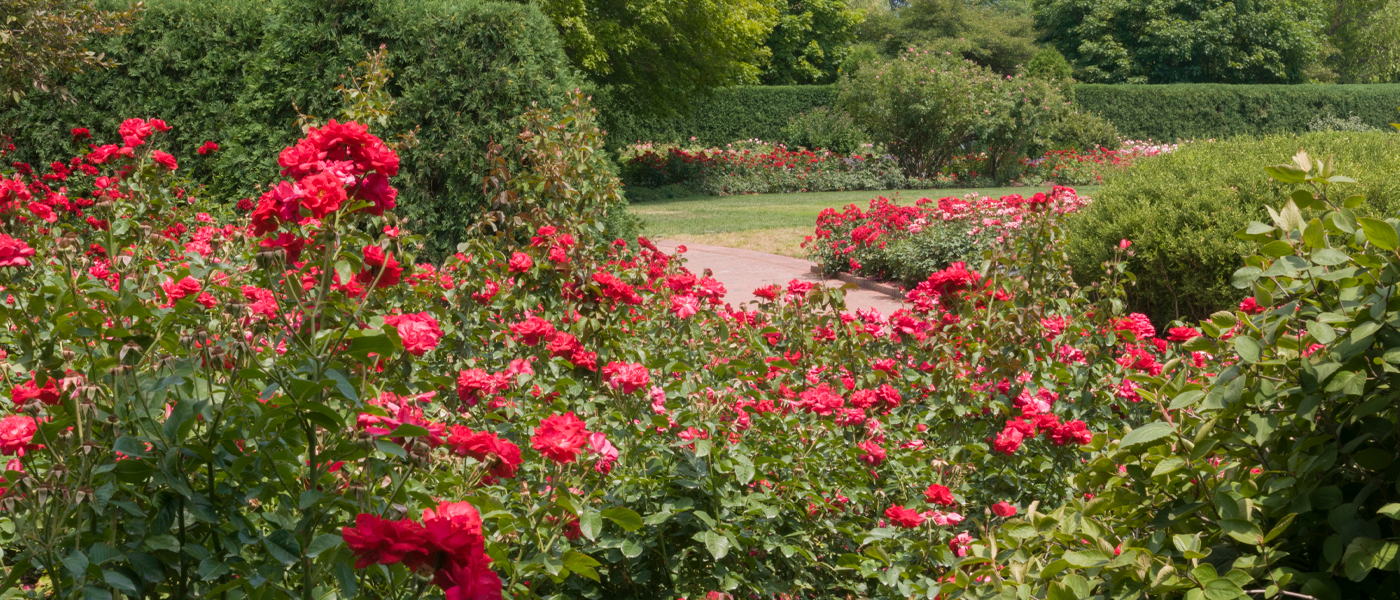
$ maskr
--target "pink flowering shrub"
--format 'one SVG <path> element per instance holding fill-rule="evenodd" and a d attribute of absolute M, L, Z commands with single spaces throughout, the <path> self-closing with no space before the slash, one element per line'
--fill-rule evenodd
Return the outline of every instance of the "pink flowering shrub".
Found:
<path fill-rule="evenodd" d="M 563 110 L 528 113 L 514 153 L 496 152 L 486 189 L 494 208 L 451 257 L 439 263 L 422 262 L 422 241 L 395 213 L 396 156 L 372 132 L 353 122 L 316 127 L 279 157 L 284 177 L 228 222 L 207 214 L 195 187 L 155 157 L 163 124 L 147 119 L 122 124 L 120 144 L 99 145 L 47 169 L 6 171 L 0 185 L 0 267 L 4 400 L 0 402 L 0 530 L 5 586 L 39 584 L 49 597 L 321 598 L 682 597 L 931 597 L 981 551 L 989 529 L 1024 507 L 1061 505 L 1079 494 L 1055 474 L 1081 469 L 1105 444 L 1103 432 L 1141 423 L 1152 408 L 1136 390 L 1158 377 L 1198 378 L 1216 366 L 1120 308 L 1124 272 L 1116 261 L 1099 288 L 1078 289 L 1067 279 L 1055 214 L 1070 192 L 1018 202 L 1016 234 L 989 248 L 987 267 L 959 263 L 927 275 L 910 294 L 910 307 L 890 314 L 846 310 L 841 291 L 797 281 L 759 291 L 760 302 L 733 307 L 722 284 L 640 238 L 636 245 L 596 238 L 598 220 L 618 198 L 617 183 L 599 163 L 600 134 L 580 101 Z"/>

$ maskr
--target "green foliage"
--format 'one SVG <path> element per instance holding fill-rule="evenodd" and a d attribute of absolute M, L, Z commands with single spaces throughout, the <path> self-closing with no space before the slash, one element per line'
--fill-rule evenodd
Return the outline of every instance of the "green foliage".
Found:
<path fill-rule="evenodd" d="M 1018 11 L 1004 10 L 991 3 L 976 4 L 961 0 L 913 0 L 897 11 L 879 12 L 871 15 L 861 29 L 860 41 L 876 44 L 886 57 L 893 58 L 914 47 L 935 49 L 942 52 L 952 52 L 1004 75 L 1014 74 L 1019 66 L 1026 64 L 1036 53 L 1032 18 Z"/>
<path fill-rule="evenodd" d="M 1253 251 L 1234 277 L 1238 295 L 1252 296 L 1261 311 L 1220 311 L 1199 323 L 1199 334 L 1183 348 L 1223 357 L 1230 367 L 1137 378 L 1144 403 L 1156 406 L 1154 421 L 1113 437 L 1073 480 L 1083 497 L 1060 509 L 1008 522 L 987 546 L 1002 553 L 943 592 L 984 575 L 1010 574 L 983 587 L 973 597 L 992 597 L 998 587 L 1019 586 L 1036 597 L 1048 586 L 1049 598 L 1313 598 L 1319 600 L 1394 597 L 1400 537 L 1400 468 L 1395 430 L 1400 413 L 1394 401 L 1400 336 L 1392 325 L 1400 316 L 1393 292 L 1400 279 L 1396 219 L 1359 218 L 1354 210 L 1369 202 L 1347 178 L 1354 173 L 1300 152 L 1294 163 L 1268 169 L 1277 182 L 1297 191 L 1237 234 Z"/>
<path fill-rule="evenodd" d="M 1100 148 L 1117 149 L 1120 142 L 1120 135 L 1118 129 L 1106 119 L 1096 114 L 1079 110 L 1071 110 L 1064 113 L 1062 117 L 1051 126 L 1047 135 L 1051 149 L 1058 150 L 1066 149 L 1089 150 Z"/>
<path fill-rule="evenodd" d="M 688 106 L 692 97 L 722 86 L 757 83 L 769 51 L 762 45 L 779 20 L 778 2 L 770 0 L 543 0 L 536 3 L 557 27 L 570 59 L 597 84 L 635 101 L 635 108 L 650 114 L 667 114 Z"/>
<path fill-rule="evenodd" d="M 298 137 L 298 110 L 317 115 L 337 115 L 344 100 L 334 89 L 349 69 L 382 43 L 389 47 L 388 67 L 396 74 L 388 88 L 397 101 L 385 138 L 417 128 L 420 145 L 402 150 L 404 168 L 398 183 L 402 210 L 429 239 L 429 255 L 449 253 L 485 206 L 481 193 L 486 143 L 514 138 L 519 116 L 535 101 L 544 106 L 558 105 L 575 82 L 551 25 L 535 8 L 513 3 L 466 0 L 352 0 L 332 6 L 315 0 L 267 0 L 255 2 L 198 2 L 186 0 L 155 0 L 130 34 L 103 40 L 97 47 L 119 62 L 120 67 L 64 80 L 79 104 L 64 103 L 52 95 L 31 95 L 15 108 L 0 113 L 0 125 L 15 138 L 21 161 L 56 155 L 68 147 L 70 127 L 92 126 L 96 139 L 113 139 L 116 131 L 99 129 L 133 116 L 159 117 L 172 124 L 171 151 L 184 159 L 193 176 L 209 182 L 209 192 L 226 200 L 257 195 L 256 185 L 276 173 L 276 150 Z M 219 143 L 221 152 L 196 158 L 194 150 L 208 139 Z"/>
<path fill-rule="evenodd" d="M 1072 67 L 1060 52 L 1051 47 L 1047 47 L 1038 51 L 1026 65 L 1027 75 L 1053 81 L 1065 81 L 1072 78 Z"/>
<path fill-rule="evenodd" d="M 31 88 L 47 92 L 55 77 L 94 68 L 107 68 L 114 65 L 113 61 L 87 47 L 95 36 L 125 33 L 140 12 L 140 5 L 120 10 L 103 10 L 93 6 L 92 0 L 7 0 L 0 8 L 0 105 L 19 100 Z"/>
<path fill-rule="evenodd" d="M 811 149 L 827 149 L 840 154 L 851 154 L 869 141 L 869 135 L 844 111 L 822 107 L 817 107 L 792 117 L 783 130 L 785 141 L 790 144 Z"/>
<path fill-rule="evenodd" d="M 1035 22 L 1044 40 L 1055 46 L 1075 67 L 1075 78 L 1089 83 L 1172 83 L 1195 82 L 1234 83 L 1301 83 L 1307 81 L 1305 70 L 1317 59 L 1321 46 L 1320 32 L 1324 14 L 1316 0 L 1277 0 L 1269 3 L 1250 0 L 1157 0 L 1148 2 L 1087 0 L 1035 0 Z"/>
<path fill-rule="evenodd" d="M 605 94 L 598 103 L 609 134 L 609 145 L 614 147 L 640 142 L 678 143 L 691 141 L 702 146 L 722 146 L 736 140 L 758 139 L 766 141 L 785 141 L 783 131 L 792 117 L 818 106 L 834 107 L 837 94 L 836 86 L 755 86 L 718 89 L 699 99 L 685 112 L 677 116 L 665 117 L 651 115 L 634 100 Z"/>
<path fill-rule="evenodd" d="M 1328 70 L 1328 75 L 1343 83 L 1369 83 L 1394 82 L 1400 79 L 1400 49 L 1394 42 L 1400 35 L 1400 4 L 1391 0 L 1342 0 L 1328 5 L 1328 43 L 1319 65 Z"/>
<path fill-rule="evenodd" d="M 875 63 L 842 80 L 838 104 L 898 159 L 906 175 L 913 177 L 932 177 L 967 144 L 987 153 L 991 164 L 987 174 L 1006 182 L 1020 173 L 1019 159 L 1048 145 L 1046 135 L 1068 105 L 1053 85 L 1046 81 L 1017 75 L 1004 77 L 962 58 L 935 51 L 921 50 L 904 53 L 898 59 Z"/>
<path fill-rule="evenodd" d="M 1170 154 L 1147 159 L 1108 180 L 1088 209 L 1070 222 L 1069 250 L 1074 271 L 1082 275 L 1097 272 L 1100 264 L 1113 256 L 1119 240 L 1128 239 L 1133 243 L 1127 264 L 1142 277 L 1129 292 L 1130 307 L 1160 322 L 1178 318 L 1201 318 L 1238 302 L 1230 277 L 1249 247 L 1232 233 L 1266 214 L 1266 207 L 1280 206 L 1294 187 L 1272 180 L 1256 167 L 1305 146 L 1321 156 L 1334 156 L 1337 166 L 1359 182 L 1355 192 L 1367 196 L 1367 203 L 1356 210 L 1364 216 L 1391 214 L 1400 207 L 1400 181 L 1391 175 L 1400 169 L 1400 137 L 1384 133 L 1312 133 L 1299 136 L 1274 136 L 1187 144 Z"/>
<path fill-rule="evenodd" d="M 1309 123 L 1319 116 L 1330 114 L 1356 115 L 1368 126 L 1387 128 L 1400 117 L 1400 85 L 1224 85 L 1208 84 L 1147 86 L 1090 84 L 1074 86 L 1075 100 L 1080 110 L 1099 114 L 1110 121 L 1128 138 L 1161 140 L 1223 138 L 1231 136 L 1307 132 Z"/>
<path fill-rule="evenodd" d="M 1308 131 L 1331 131 L 1362 132 L 1381 131 L 1381 129 L 1364 123 L 1358 115 L 1352 115 L 1344 119 L 1331 114 L 1317 116 L 1308 126 Z"/>
<path fill-rule="evenodd" d="M 765 45 L 771 53 L 768 65 L 760 78 L 763 83 L 769 85 L 786 85 L 830 83 L 834 81 L 856 34 L 856 30 L 864 15 L 851 7 L 847 0 L 788 0 L 788 6 L 779 17 L 777 24 L 769 35 Z"/>

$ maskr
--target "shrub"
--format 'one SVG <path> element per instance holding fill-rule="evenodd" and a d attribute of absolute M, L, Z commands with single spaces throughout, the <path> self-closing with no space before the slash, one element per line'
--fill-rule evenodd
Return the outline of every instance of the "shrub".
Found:
<path fill-rule="evenodd" d="M 1062 54 L 1056 49 L 1048 47 L 1037 51 L 1026 65 L 1027 74 L 1033 77 L 1059 82 L 1068 82 L 1072 77 L 1072 67 Z"/>
<path fill-rule="evenodd" d="M 941 590 L 951 596 L 968 586 L 978 587 L 965 597 L 990 597 L 1000 582 L 989 579 L 1008 572 L 1028 597 L 1279 598 L 1387 598 L 1395 596 L 1396 519 L 1400 501 L 1397 437 L 1391 433 L 1400 414 L 1392 396 L 1398 337 L 1391 323 L 1400 317 L 1390 296 L 1397 283 L 1397 220 L 1355 217 L 1352 211 L 1368 201 L 1352 195 L 1364 188 L 1334 177 L 1353 174 L 1323 166 L 1301 153 L 1301 164 L 1273 168 L 1278 184 L 1296 191 L 1239 235 L 1253 250 L 1234 280 L 1245 302 L 1170 333 L 1195 360 L 1213 355 L 1176 376 L 1135 376 L 1143 402 L 1154 406 L 1153 422 L 1112 433 L 1102 445 L 1104 452 L 1072 477 L 1078 496 L 1062 508 L 1039 511 L 999 524 L 999 533 L 968 553 L 985 559 Z"/>
<path fill-rule="evenodd" d="M 1101 148 L 1113 149 L 1120 147 L 1120 136 L 1117 128 L 1107 120 L 1096 114 L 1077 110 L 1066 111 L 1063 117 L 1053 123 L 1046 135 L 1051 150 L 1074 150 L 1091 151 Z"/>
<path fill-rule="evenodd" d="M 887 147 L 898 159 L 906 175 L 917 177 L 932 177 L 967 144 L 989 155 L 989 175 L 1006 182 L 1019 174 L 1020 158 L 1044 149 L 1050 124 L 1056 121 L 1065 109 L 1065 101 L 1048 81 L 1018 76 L 1000 77 L 988 69 L 951 55 L 924 50 L 905 52 L 896 60 L 875 63 L 842 80 L 839 105 L 870 133 L 874 141 Z"/>
<path fill-rule="evenodd" d="M 16 107 L 0 112 L 0 128 L 13 137 L 19 150 L 14 159 L 31 162 L 67 150 L 72 127 L 96 127 L 133 115 L 162 116 L 175 128 L 168 146 L 177 155 L 191 156 L 210 139 L 220 144 L 219 152 L 190 166 L 194 176 L 208 184 L 208 193 L 232 203 L 275 175 L 276 150 L 296 139 L 298 110 L 325 117 L 339 112 L 341 99 L 334 89 L 349 69 L 382 43 L 388 46 L 396 115 L 385 130 L 390 135 L 418 128 L 419 146 L 404 150 L 399 203 L 430 241 L 431 256 L 450 254 L 465 228 L 485 210 L 481 191 L 487 142 L 509 139 L 519 131 L 517 119 L 534 102 L 556 107 L 575 83 L 551 23 L 527 4 L 469 0 L 358 0 L 329 4 L 312 0 L 229 1 L 155 0 L 129 34 L 106 39 L 93 48 L 119 61 L 119 67 L 64 80 L 78 103 L 67 103 L 48 95 L 32 94 Z"/>
<path fill-rule="evenodd" d="M 657 116 L 651 111 L 619 96 L 603 94 L 598 103 L 612 149 L 645 142 L 670 143 L 691 143 L 703 146 L 719 146 L 737 140 L 757 139 L 775 143 L 786 142 L 783 131 L 792 117 L 820 106 L 835 107 L 836 90 L 835 86 L 807 86 L 764 86 L 719 88 L 700 98 L 695 98 L 685 112 L 668 116 Z"/>
<path fill-rule="evenodd" d="M 820 106 L 792 117 L 784 129 L 784 138 L 789 144 L 814 150 L 825 149 L 840 154 L 852 154 L 869 142 L 869 135 L 851 119 L 849 113 Z"/>
<path fill-rule="evenodd" d="M 1380 127 L 1374 127 L 1363 122 L 1360 117 L 1354 114 L 1344 119 L 1329 113 L 1325 115 L 1320 115 L 1308 124 L 1308 131 L 1315 132 L 1335 131 L 1350 132 L 1365 132 L 1382 131 Z"/>
<path fill-rule="evenodd" d="M 1142 161 L 1131 169 L 1106 181 L 1090 208 L 1069 223 L 1071 264 L 1077 273 L 1090 273 L 1111 256 L 1119 240 L 1131 240 L 1133 253 L 1127 264 L 1142 276 L 1129 295 L 1131 307 L 1160 321 L 1182 318 L 1202 318 L 1237 301 L 1229 281 L 1247 247 L 1232 234 L 1265 213 L 1265 207 L 1277 206 L 1294 188 L 1270 179 L 1255 167 L 1275 156 L 1287 155 L 1301 147 L 1312 148 L 1319 157 L 1333 156 L 1337 165 L 1361 183 L 1357 190 L 1368 198 L 1356 212 L 1363 215 L 1389 214 L 1400 207 L 1400 184 L 1388 174 L 1400 167 L 1400 138 L 1383 133 L 1314 133 L 1297 136 L 1273 136 L 1187 144 L 1171 154 Z"/>
<path fill-rule="evenodd" d="M 906 179 L 890 156 L 871 153 L 844 155 L 825 150 L 790 150 L 783 146 L 751 141 L 730 143 L 726 149 L 691 149 L 651 144 L 636 144 L 623 154 L 622 178 L 628 186 L 693 190 L 701 194 L 722 195 L 874 189 L 895 189 L 906 185 Z"/>
<path fill-rule="evenodd" d="M 1364 85 L 1221 85 L 1217 84 L 1127 85 L 1080 84 L 1073 87 L 1078 110 L 1100 115 L 1116 126 L 1122 136 L 1132 139 L 1193 140 L 1239 136 L 1307 132 L 1309 123 L 1318 117 L 1331 114 L 1357 115 L 1364 124 L 1385 129 L 1400 116 L 1400 85 L 1390 84 Z"/>

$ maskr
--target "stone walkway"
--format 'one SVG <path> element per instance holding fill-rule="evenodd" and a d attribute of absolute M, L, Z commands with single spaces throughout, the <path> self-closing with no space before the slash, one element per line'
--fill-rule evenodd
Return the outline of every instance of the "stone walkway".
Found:
<path fill-rule="evenodd" d="M 724 300 L 737 307 L 740 303 L 756 301 L 752 290 L 774 283 L 785 285 L 793 279 L 825 284 L 839 287 L 845 283 L 837 280 L 823 280 L 811 270 L 812 263 L 806 260 L 742 249 L 661 240 L 654 243 L 664 252 L 673 253 L 678 245 L 684 245 L 688 251 L 681 255 L 686 259 L 686 267 L 698 275 L 709 269 L 713 277 L 725 285 L 727 292 Z M 888 315 L 904 306 L 901 301 L 890 296 L 866 289 L 859 289 L 847 293 L 846 300 L 848 310 L 854 311 L 863 308 L 876 308 L 883 314 Z"/>

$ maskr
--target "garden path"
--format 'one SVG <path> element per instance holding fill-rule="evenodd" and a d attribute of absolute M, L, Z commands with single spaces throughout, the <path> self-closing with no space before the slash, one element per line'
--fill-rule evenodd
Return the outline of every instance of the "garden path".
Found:
<path fill-rule="evenodd" d="M 757 301 L 752 293 L 754 289 L 774 283 L 785 285 L 794 279 L 836 286 L 845 285 L 840 280 L 824 280 L 811 271 L 811 262 L 801 259 L 749 250 L 667 240 L 656 241 L 657 247 L 668 254 L 674 252 L 677 246 L 684 245 L 687 249 L 683 256 L 689 269 L 698 275 L 709 269 L 713 277 L 725 285 L 727 292 L 724 300 L 736 307 L 741 303 Z M 888 295 L 864 288 L 847 292 L 846 301 L 848 309 L 852 311 L 863 308 L 875 308 L 887 316 L 905 305 L 901 301 Z"/>

